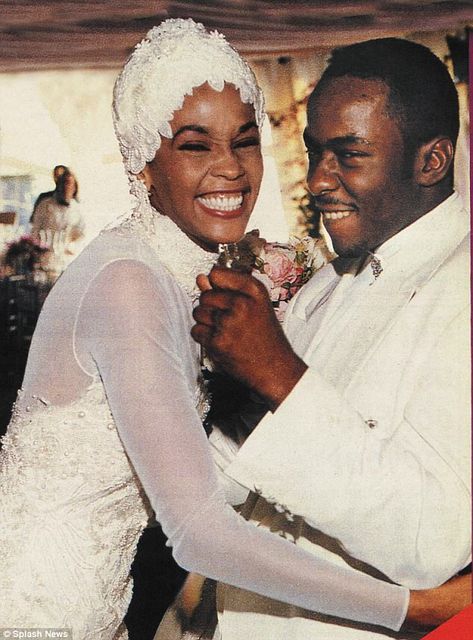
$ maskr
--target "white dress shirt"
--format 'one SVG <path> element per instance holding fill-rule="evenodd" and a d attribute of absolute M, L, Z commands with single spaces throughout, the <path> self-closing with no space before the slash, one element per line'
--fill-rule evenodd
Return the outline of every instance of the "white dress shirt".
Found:
<path fill-rule="evenodd" d="M 330 265 L 316 274 L 293 301 L 286 316 L 285 329 L 294 349 L 310 367 L 274 414 L 268 413 L 226 469 L 227 475 L 253 491 L 244 509 L 247 517 L 293 540 L 317 555 L 348 564 L 412 588 L 429 588 L 445 581 L 470 562 L 470 370 L 469 217 L 455 193 L 442 204 L 387 241 L 376 251 L 382 270 L 376 279 L 369 265 L 360 273 L 338 276 Z M 391 637 L 416 637 L 311 614 L 222 584 L 219 590 L 219 624 L 223 640 L 264 639 L 343 640 Z"/>

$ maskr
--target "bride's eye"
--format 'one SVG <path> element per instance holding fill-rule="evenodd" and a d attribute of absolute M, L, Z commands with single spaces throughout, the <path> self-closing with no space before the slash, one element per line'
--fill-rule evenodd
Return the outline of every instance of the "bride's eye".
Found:
<path fill-rule="evenodd" d="M 260 140 L 258 136 L 253 136 L 245 138 L 244 138 L 237 141 L 232 145 L 235 149 L 251 147 L 259 146 L 260 144 Z"/>
<path fill-rule="evenodd" d="M 178 146 L 179 151 L 180 150 L 189 151 L 193 151 L 202 152 L 209 151 L 209 147 L 205 143 L 197 142 L 185 142 Z"/>

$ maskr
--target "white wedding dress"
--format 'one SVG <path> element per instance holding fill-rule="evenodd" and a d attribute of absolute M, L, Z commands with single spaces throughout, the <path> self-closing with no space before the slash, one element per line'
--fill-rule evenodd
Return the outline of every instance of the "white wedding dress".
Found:
<path fill-rule="evenodd" d="M 72 629 L 74 640 L 122 640 L 128 636 L 122 624 L 132 593 L 130 570 L 138 539 L 153 509 L 166 534 L 177 562 L 188 570 L 303 607 L 398 628 L 404 618 L 408 595 L 405 589 L 320 561 L 279 537 L 259 529 L 239 517 L 225 501 L 201 422 L 207 403 L 200 372 L 198 347 L 190 337 L 196 273 L 207 272 L 216 257 L 199 248 L 168 219 L 143 207 L 118 227 L 102 232 L 64 272 L 46 300 L 32 343 L 24 381 L 0 455 L 0 627 L 48 627 Z"/>

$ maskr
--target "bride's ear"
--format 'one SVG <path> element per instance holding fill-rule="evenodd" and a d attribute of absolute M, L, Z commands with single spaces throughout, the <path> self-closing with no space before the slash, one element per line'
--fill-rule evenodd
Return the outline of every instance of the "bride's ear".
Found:
<path fill-rule="evenodd" d="M 146 164 L 142 171 L 140 171 L 137 175 L 138 179 L 144 183 L 148 192 L 151 190 L 152 182 L 148 164 Z"/>

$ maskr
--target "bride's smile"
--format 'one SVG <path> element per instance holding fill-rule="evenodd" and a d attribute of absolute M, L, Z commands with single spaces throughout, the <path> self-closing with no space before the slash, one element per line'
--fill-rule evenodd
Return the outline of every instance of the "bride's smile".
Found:
<path fill-rule="evenodd" d="M 240 190 L 239 192 L 232 192 L 213 194 L 208 194 L 204 196 L 198 196 L 197 201 L 212 215 L 223 216 L 227 218 L 232 217 L 236 217 L 240 215 L 240 211 L 243 203 L 244 195 Z"/>

